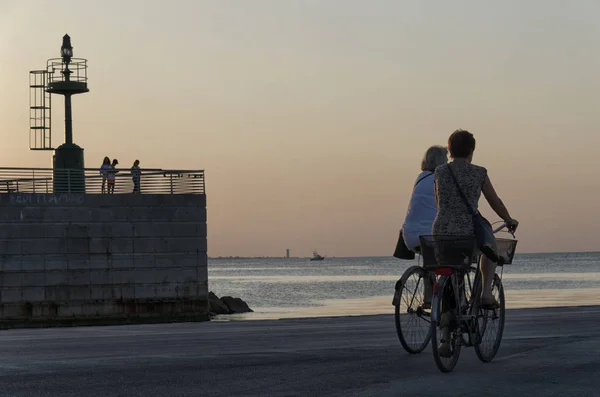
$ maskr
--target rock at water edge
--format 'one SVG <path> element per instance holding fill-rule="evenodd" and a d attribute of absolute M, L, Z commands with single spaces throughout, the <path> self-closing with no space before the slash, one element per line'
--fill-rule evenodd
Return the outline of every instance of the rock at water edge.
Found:
<path fill-rule="evenodd" d="M 229 296 L 225 296 L 220 299 L 228 308 L 231 314 L 238 313 L 242 313 L 253 312 L 253 310 L 249 308 L 248 304 L 239 298 L 234 298 Z"/>
<path fill-rule="evenodd" d="M 223 314 L 230 314 L 232 313 L 226 304 L 215 294 L 211 291 L 208 296 L 210 308 L 209 310 L 212 314 L 216 315 Z"/>

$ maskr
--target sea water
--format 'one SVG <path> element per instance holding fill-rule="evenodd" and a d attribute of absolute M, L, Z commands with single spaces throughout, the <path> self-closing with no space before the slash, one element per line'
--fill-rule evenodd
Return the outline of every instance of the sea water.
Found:
<path fill-rule="evenodd" d="M 307 258 L 229 259 L 209 259 L 209 289 L 219 296 L 226 295 L 243 298 L 255 312 L 239 315 L 226 316 L 229 319 L 263 319 L 374 314 L 391 314 L 394 310 L 391 304 L 395 283 L 409 266 L 418 265 L 418 260 L 411 261 L 401 260 L 391 257 L 358 257 L 354 258 L 327 258 L 322 261 L 311 261 Z M 600 304 L 600 253 L 555 253 L 551 254 L 517 254 L 512 263 L 496 270 L 502 275 L 507 308 L 546 307 L 592 305 Z"/>

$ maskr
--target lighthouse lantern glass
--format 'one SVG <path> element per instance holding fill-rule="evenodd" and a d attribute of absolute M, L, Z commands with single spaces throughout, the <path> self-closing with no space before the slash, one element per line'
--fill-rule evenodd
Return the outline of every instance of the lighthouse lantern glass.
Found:
<path fill-rule="evenodd" d="M 67 63 L 70 61 L 73 55 L 73 49 L 70 42 L 70 37 L 66 34 L 63 38 L 63 43 L 61 47 L 61 55 L 64 61 Z"/>

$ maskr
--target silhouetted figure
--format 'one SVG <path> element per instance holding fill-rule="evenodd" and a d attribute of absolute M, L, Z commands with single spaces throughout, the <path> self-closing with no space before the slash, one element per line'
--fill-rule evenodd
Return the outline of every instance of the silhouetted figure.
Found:
<path fill-rule="evenodd" d="M 131 168 L 131 172 L 133 184 L 133 193 L 136 194 L 140 194 L 141 190 L 140 189 L 140 183 L 141 171 L 139 165 L 140 161 L 136 159 Z"/>
<path fill-rule="evenodd" d="M 107 170 L 108 176 L 107 180 L 108 184 L 108 191 L 109 195 L 114 193 L 116 177 L 116 173 L 119 171 L 115 169 L 116 165 L 118 165 L 118 161 L 117 159 L 113 159 L 110 169 Z"/>
<path fill-rule="evenodd" d="M 102 181 L 101 192 L 104 194 L 106 190 L 106 186 L 108 177 L 108 171 L 111 167 L 111 165 L 109 157 L 105 157 L 103 161 L 102 165 L 100 169 L 100 173 L 102 177 Z"/>

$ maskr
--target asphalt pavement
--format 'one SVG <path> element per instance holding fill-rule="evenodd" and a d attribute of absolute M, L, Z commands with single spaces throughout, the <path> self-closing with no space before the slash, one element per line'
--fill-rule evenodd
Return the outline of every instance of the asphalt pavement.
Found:
<path fill-rule="evenodd" d="M 504 337 L 499 353 L 493 362 L 484 364 L 477 359 L 473 348 L 463 348 L 459 362 L 453 373 L 443 374 L 436 367 L 429 347 L 420 355 L 410 355 L 404 352 L 397 338 L 392 315 L 251 321 L 217 321 L 198 323 L 42 329 L 8 330 L 0 332 L 0 397 L 51 397 L 174 396 L 426 396 L 550 396 L 600 396 L 600 306 L 584 307 L 508 310 Z"/>

